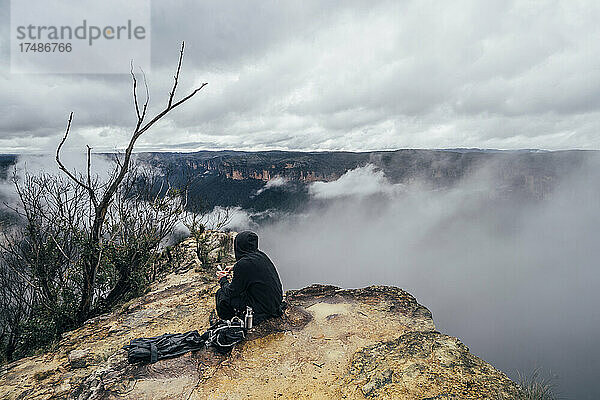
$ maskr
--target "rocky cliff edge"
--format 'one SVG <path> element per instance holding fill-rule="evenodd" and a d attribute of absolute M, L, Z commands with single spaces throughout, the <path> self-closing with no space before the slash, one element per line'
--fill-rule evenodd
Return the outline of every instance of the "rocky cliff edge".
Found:
<path fill-rule="evenodd" d="M 360 289 L 341 289 L 333 286 L 317 285 L 286 292 L 287 309 L 283 317 L 268 321 L 252 329 L 247 340 L 236 347 L 228 357 L 207 349 L 148 365 L 128 365 L 123 348 L 132 338 L 207 329 L 217 286 L 213 270 L 205 270 L 194 256 L 187 266 L 157 282 L 145 296 L 132 300 L 113 312 L 90 320 L 81 328 L 64 334 L 55 351 L 22 359 L 0 368 L 0 399 L 241 399 L 480 399 L 513 398 L 518 388 L 507 376 L 471 353 L 459 339 L 437 332 L 430 311 L 420 304 L 408 293 L 398 288 L 386 286 L 373 286 Z M 189 238 L 180 245 L 191 254 L 195 245 Z"/>

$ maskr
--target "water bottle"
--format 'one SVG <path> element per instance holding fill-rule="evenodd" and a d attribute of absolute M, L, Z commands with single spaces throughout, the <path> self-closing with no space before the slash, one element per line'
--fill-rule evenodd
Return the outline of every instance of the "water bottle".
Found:
<path fill-rule="evenodd" d="M 253 325 L 253 311 L 251 307 L 247 306 L 247 308 L 245 318 L 245 324 L 244 324 L 246 329 L 251 329 Z"/>

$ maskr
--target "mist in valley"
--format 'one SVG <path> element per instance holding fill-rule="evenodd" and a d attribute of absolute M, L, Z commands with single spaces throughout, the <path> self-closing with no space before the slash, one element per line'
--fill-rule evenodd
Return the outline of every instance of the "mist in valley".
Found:
<path fill-rule="evenodd" d="M 460 338 L 473 352 L 516 379 L 518 371 L 528 373 L 537 368 L 553 376 L 563 398 L 584 399 L 598 398 L 600 392 L 594 379 L 600 369 L 600 315 L 598 311 L 600 275 L 598 270 L 600 221 L 600 200 L 599 159 L 591 159 L 584 167 L 561 178 L 548 198 L 541 201 L 524 200 L 515 196 L 503 197 L 497 195 L 499 183 L 494 180 L 494 165 L 490 165 L 451 188 L 431 191 L 418 183 L 404 185 L 391 183 L 382 172 L 370 165 L 348 172 L 337 181 L 313 183 L 310 188 L 312 202 L 303 212 L 283 217 L 272 223 L 255 226 L 261 237 L 261 248 L 268 253 L 278 267 L 286 289 L 302 287 L 314 283 L 327 283 L 343 287 L 359 287 L 376 284 L 395 285 L 405 289 L 431 310 L 438 330 Z"/>
<path fill-rule="evenodd" d="M 237 230 L 247 228 L 255 229 L 261 237 L 260 247 L 273 259 L 279 270 L 285 289 L 299 288 L 315 283 L 327 283 L 342 287 L 360 287 L 377 284 L 397 286 L 406 290 L 431 310 L 438 330 L 460 338 L 474 353 L 516 379 L 518 372 L 528 373 L 537 368 L 554 377 L 563 398 L 596 399 L 600 393 L 594 380 L 600 367 L 600 315 L 598 311 L 600 276 L 598 269 L 600 222 L 600 158 L 592 156 L 583 167 L 565 174 L 555 183 L 553 192 L 543 200 L 533 200 L 508 191 L 497 178 L 497 166 L 491 163 L 449 188 L 434 190 L 424 182 L 401 184 L 391 182 L 379 168 L 369 165 L 349 171 L 335 182 L 316 182 L 309 185 L 310 202 L 295 214 L 275 214 L 268 217 L 252 215 L 238 207 L 226 209 L 230 217 L 228 228 Z M 51 157 L 20 157 L 17 174 L 53 171 Z M 107 178 L 112 164 L 105 157 L 93 157 L 94 171 Z M 287 181 L 280 179 L 266 184 L 256 195 L 271 190 L 286 190 Z M 66 159 L 67 166 L 83 172 L 86 161 L 77 155 Z M 12 186 L 7 181 L 0 189 L 6 198 L 16 202 Z M 207 217 L 207 221 L 217 220 L 224 209 L 217 206 Z"/>

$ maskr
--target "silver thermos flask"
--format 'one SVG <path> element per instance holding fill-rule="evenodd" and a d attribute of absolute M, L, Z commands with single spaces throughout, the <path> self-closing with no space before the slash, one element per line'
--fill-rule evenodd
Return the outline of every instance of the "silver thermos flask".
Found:
<path fill-rule="evenodd" d="M 247 306 L 245 318 L 245 328 L 247 329 L 251 329 L 253 325 L 253 311 L 251 307 Z"/>

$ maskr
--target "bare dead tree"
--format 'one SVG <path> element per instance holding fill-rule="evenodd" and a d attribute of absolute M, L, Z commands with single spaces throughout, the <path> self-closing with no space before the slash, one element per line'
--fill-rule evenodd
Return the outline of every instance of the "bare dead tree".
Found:
<path fill-rule="evenodd" d="M 0 230 L 0 350 L 6 361 L 24 355 L 49 344 L 63 332 L 80 325 L 77 316 L 87 255 L 94 250 L 89 241 L 89 229 L 93 222 L 92 206 L 87 191 L 64 175 L 38 174 L 24 173 L 23 177 L 14 174 L 13 179 L 18 201 L 7 205 L 18 218 L 18 223 Z M 150 283 L 160 274 L 169 272 L 173 265 L 162 260 L 162 244 L 166 242 L 186 205 L 187 189 L 172 185 L 170 177 L 155 169 L 147 169 L 134 162 L 109 206 L 103 230 L 102 256 L 94 288 L 94 303 L 91 311 L 93 315 L 108 310 L 117 303 L 142 294 Z M 99 183 L 94 178 L 90 183 L 95 190 Z"/>
<path fill-rule="evenodd" d="M 92 223 L 89 234 L 89 241 L 93 249 L 86 257 L 85 262 L 82 293 L 78 314 L 78 318 L 81 322 L 88 317 L 92 303 L 98 266 L 101 261 L 103 249 L 103 241 L 102 231 L 110 205 L 114 198 L 115 194 L 129 171 L 133 149 L 140 136 L 171 111 L 197 94 L 208 83 L 204 83 L 179 100 L 175 101 L 184 52 L 184 42 L 182 42 L 177 66 L 171 91 L 165 108 L 147 122 L 147 115 L 149 100 L 149 92 L 146 78 L 142 71 L 146 97 L 142 106 L 138 100 L 137 78 L 132 65 L 130 72 L 132 78 L 133 92 L 133 99 L 137 120 L 128 145 L 124 153 L 123 161 L 119 160 L 113 174 L 101 192 L 98 187 L 92 186 L 91 171 L 91 148 L 87 146 L 87 171 L 86 178 L 68 170 L 60 159 L 60 152 L 69 135 L 74 114 L 70 113 L 65 133 L 57 148 L 56 155 L 56 161 L 60 169 L 73 181 L 88 193 L 92 206 Z"/>
<path fill-rule="evenodd" d="M 102 296 L 103 308 L 109 308 L 126 296 L 132 297 L 140 294 L 147 284 L 157 277 L 157 262 L 160 257 L 158 250 L 173 230 L 186 206 L 187 198 L 185 191 L 181 194 L 181 189 L 172 187 L 168 178 L 148 170 L 143 171 L 136 165 L 125 179 L 116 194 L 112 205 L 107 213 L 106 228 L 110 240 L 108 249 L 116 277 L 115 282 L 109 286 L 109 292 Z"/>

